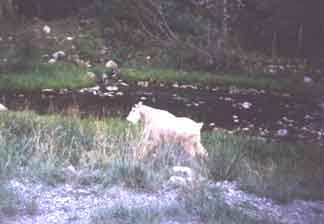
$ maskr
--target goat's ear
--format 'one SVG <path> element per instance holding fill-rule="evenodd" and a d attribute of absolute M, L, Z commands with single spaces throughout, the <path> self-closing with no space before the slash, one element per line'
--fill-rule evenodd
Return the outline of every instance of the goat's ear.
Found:
<path fill-rule="evenodd" d="M 140 101 L 134 106 L 137 107 L 142 106 L 143 105 L 142 101 Z"/>
<path fill-rule="evenodd" d="M 202 122 L 198 123 L 199 130 L 200 129 L 203 127 L 204 123 Z"/>

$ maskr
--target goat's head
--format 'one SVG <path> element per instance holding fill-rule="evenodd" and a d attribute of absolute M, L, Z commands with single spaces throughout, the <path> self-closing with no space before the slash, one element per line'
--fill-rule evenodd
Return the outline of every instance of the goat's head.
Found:
<path fill-rule="evenodd" d="M 134 105 L 131 110 L 126 119 L 130 122 L 134 124 L 138 123 L 141 117 L 140 111 L 141 105 L 142 107 L 142 102 L 138 102 L 140 103 Z"/>

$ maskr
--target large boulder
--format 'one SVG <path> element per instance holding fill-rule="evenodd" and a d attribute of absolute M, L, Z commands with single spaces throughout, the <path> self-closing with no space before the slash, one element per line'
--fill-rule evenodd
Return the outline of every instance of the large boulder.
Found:
<path fill-rule="evenodd" d="M 118 64 L 114 61 L 113 60 L 109 60 L 105 65 L 105 66 L 107 69 L 111 69 L 112 73 L 112 75 L 117 75 L 119 72 Z"/>

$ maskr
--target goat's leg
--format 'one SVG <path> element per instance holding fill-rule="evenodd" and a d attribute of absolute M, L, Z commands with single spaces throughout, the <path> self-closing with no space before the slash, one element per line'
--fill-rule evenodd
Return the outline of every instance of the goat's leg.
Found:
<path fill-rule="evenodd" d="M 151 151 L 161 144 L 161 135 L 160 130 L 153 130 L 152 128 L 148 128 L 144 130 L 144 131 L 142 139 L 142 146 L 139 155 L 140 153 L 140 158 L 142 159 Z"/>
<path fill-rule="evenodd" d="M 207 157 L 208 156 L 207 152 L 201 143 L 200 140 L 199 136 L 195 136 L 197 137 L 192 137 L 184 139 L 184 140 L 182 143 L 182 144 L 184 148 L 190 155 L 194 157 L 198 155 L 203 157 Z"/>

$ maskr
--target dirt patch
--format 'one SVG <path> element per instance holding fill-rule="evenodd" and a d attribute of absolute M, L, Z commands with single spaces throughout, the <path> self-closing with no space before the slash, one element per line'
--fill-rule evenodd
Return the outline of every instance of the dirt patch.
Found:
<path fill-rule="evenodd" d="M 22 198 L 31 197 L 36 198 L 38 209 L 35 215 L 30 215 L 22 213 L 12 217 L 1 217 L 3 223 L 12 224 L 16 223 L 25 224 L 38 224 L 44 223 L 51 224 L 58 223 L 62 224 L 91 223 L 109 223 L 107 220 L 119 219 L 120 223 L 129 223 L 122 218 L 129 218 L 133 211 L 146 211 L 148 216 L 155 220 L 153 223 L 161 223 L 165 224 L 176 223 L 183 223 L 192 224 L 204 223 L 197 215 L 189 213 L 184 207 L 185 194 L 196 194 L 193 189 L 188 188 L 176 187 L 163 187 L 159 190 L 155 192 L 151 192 L 137 191 L 119 186 L 104 187 L 100 185 L 89 186 L 87 187 L 70 184 L 60 185 L 55 187 L 42 184 L 25 181 L 21 182 L 16 180 L 13 180 L 6 184 Z M 266 198 L 259 198 L 254 195 L 240 191 L 234 182 L 206 183 L 203 188 L 210 191 L 216 190 L 221 193 L 221 197 L 227 205 L 258 220 L 269 220 L 273 223 L 293 223 L 297 224 L 318 223 L 323 223 L 324 217 L 324 206 L 323 202 L 294 201 L 284 205 L 278 204 L 271 200 Z M 163 217 L 151 217 L 150 214 L 163 214 Z M 105 222 L 99 222 L 100 217 L 106 218 Z"/>

